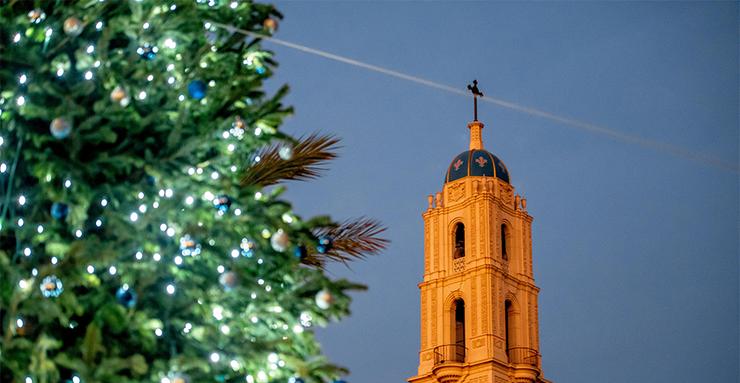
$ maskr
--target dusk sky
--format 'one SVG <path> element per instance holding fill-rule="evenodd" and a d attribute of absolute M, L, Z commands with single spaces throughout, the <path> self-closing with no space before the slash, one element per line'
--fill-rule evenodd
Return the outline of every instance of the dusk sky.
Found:
<path fill-rule="evenodd" d="M 740 360 L 738 346 L 738 172 L 729 170 L 483 102 L 479 111 L 485 147 L 506 162 L 515 190 L 528 199 L 528 211 L 534 218 L 532 237 L 535 279 L 539 288 L 540 347 L 545 377 L 556 383 L 695 382 L 738 382 Z M 738 2 L 501 2 L 278 2 L 276 7 L 286 15 L 275 37 L 464 89 L 476 77 L 485 95 L 565 116 L 738 163 Z M 423 268 L 423 229 L 421 215 L 427 205 L 425 196 L 442 190 L 444 172 L 455 155 L 467 149 L 472 109 L 471 99 L 265 42 L 280 64 L 270 90 L 285 82 L 293 89 L 287 100 L 297 111 L 284 127 L 288 133 L 299 135 L 318 131 L 342 137 L 340 156 L 319 181 L 288 183 L 288 195 L 300 215 L 330 214 L 338 220 L 366 215 L 382 220 L 392 243 L 382 255 L 352 264 L 350 269 L 338 264 L 330 269 L 332 275 L 367 284 L 370 291 L 354 294 L 351 317 L 318 331 L 325 351 L 333 361 L 350 369 L 349 383 L 400 383 L 417 372 L 419 344 L 419 291 Z"/>

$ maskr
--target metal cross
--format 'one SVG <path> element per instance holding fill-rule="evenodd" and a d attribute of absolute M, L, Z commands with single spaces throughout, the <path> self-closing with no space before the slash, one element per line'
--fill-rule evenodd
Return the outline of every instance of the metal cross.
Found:
<path fill-rule="evenodd" d="M 467 89 L 471 91 L 474 97 L 474 121 L 478 121 L 477 116 L 477 98 L 479 97 L 483 97 L 484 95 L 479 89 L 477 85 L 478 84 L 477 80 L 473 80 L 473 84 L 472 85 L 468 84 Z"/>

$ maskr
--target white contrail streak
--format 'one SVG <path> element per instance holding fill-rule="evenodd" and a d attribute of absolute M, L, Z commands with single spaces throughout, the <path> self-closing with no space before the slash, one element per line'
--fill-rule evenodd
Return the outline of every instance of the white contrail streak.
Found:
<path fill-rule="evenodd" d="M 713 155 L 696 152 L 679 146 L 663 142 L 625 133 L 602 126 L 555 114 L 498 98 L 485 96 L 479 100 L 502 107 L 542 118 L 548 119 L 569 127 L 604 135 L 615 140 L 638 145 L 667 153 L 687 159 L 729 170 L 735 173 L 740 173 L 740 166 L 736 163 L 724 160 Z M 262 39 L 269 42 L 321 57 L 355 66 L 386 75 L 466 97 L 472 96 L 465 90 L 418 77 L 332 53 L 279 39 L 256 32 L 240 29 L 230 25 L 210 21 L 211 25 L 248 36 Z"/>

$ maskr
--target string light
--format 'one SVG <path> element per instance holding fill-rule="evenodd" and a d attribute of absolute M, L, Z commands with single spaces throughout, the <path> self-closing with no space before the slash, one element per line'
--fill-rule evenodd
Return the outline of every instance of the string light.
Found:
<path fill-rule="evenodd" d="M 175 292 L 175 286 L 172 284 L 168 284 L 166 287 L 166 291 L 169 295 L 173 295 Z"/>

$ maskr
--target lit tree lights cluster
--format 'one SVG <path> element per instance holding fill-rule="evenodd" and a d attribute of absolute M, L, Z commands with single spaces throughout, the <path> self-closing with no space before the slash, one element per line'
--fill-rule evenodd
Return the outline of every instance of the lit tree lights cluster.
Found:
<path fill-rule="evenodd" d="M 293 213 L 290 203 L 280 198 L 283 187 L 263 188 L 279 179 L 312 178 L 310 166 L 332 145 L 313 136 L 302 142 L 278 131 L 279 124 L 292 110 L 279 103 L 287 88 L 272 96 L 264 95 L 262 84 L 276 64 L 257 41 L 214 26 L 212 21 L 271 35 L 281 15 L 271 6 L 242 1 L 82 1 L 62 5 L 13 1 L 0 6 L 0 279 L 0 381 L 34 382 L 249 382 L 320 382 L 338 379 L 344 371 L 323 359 L 311 328 L 348 314 L 349 299 L 345 291 L 362 286 L 325 277 L 320 266 L 326 260 L 345 260 L 379 251 L 384 245 L 378 225 L 365 221 L 341 226 L 322 216 L 305 221 Z M 260 183 L 251 174 L 260 171 Z"/>

